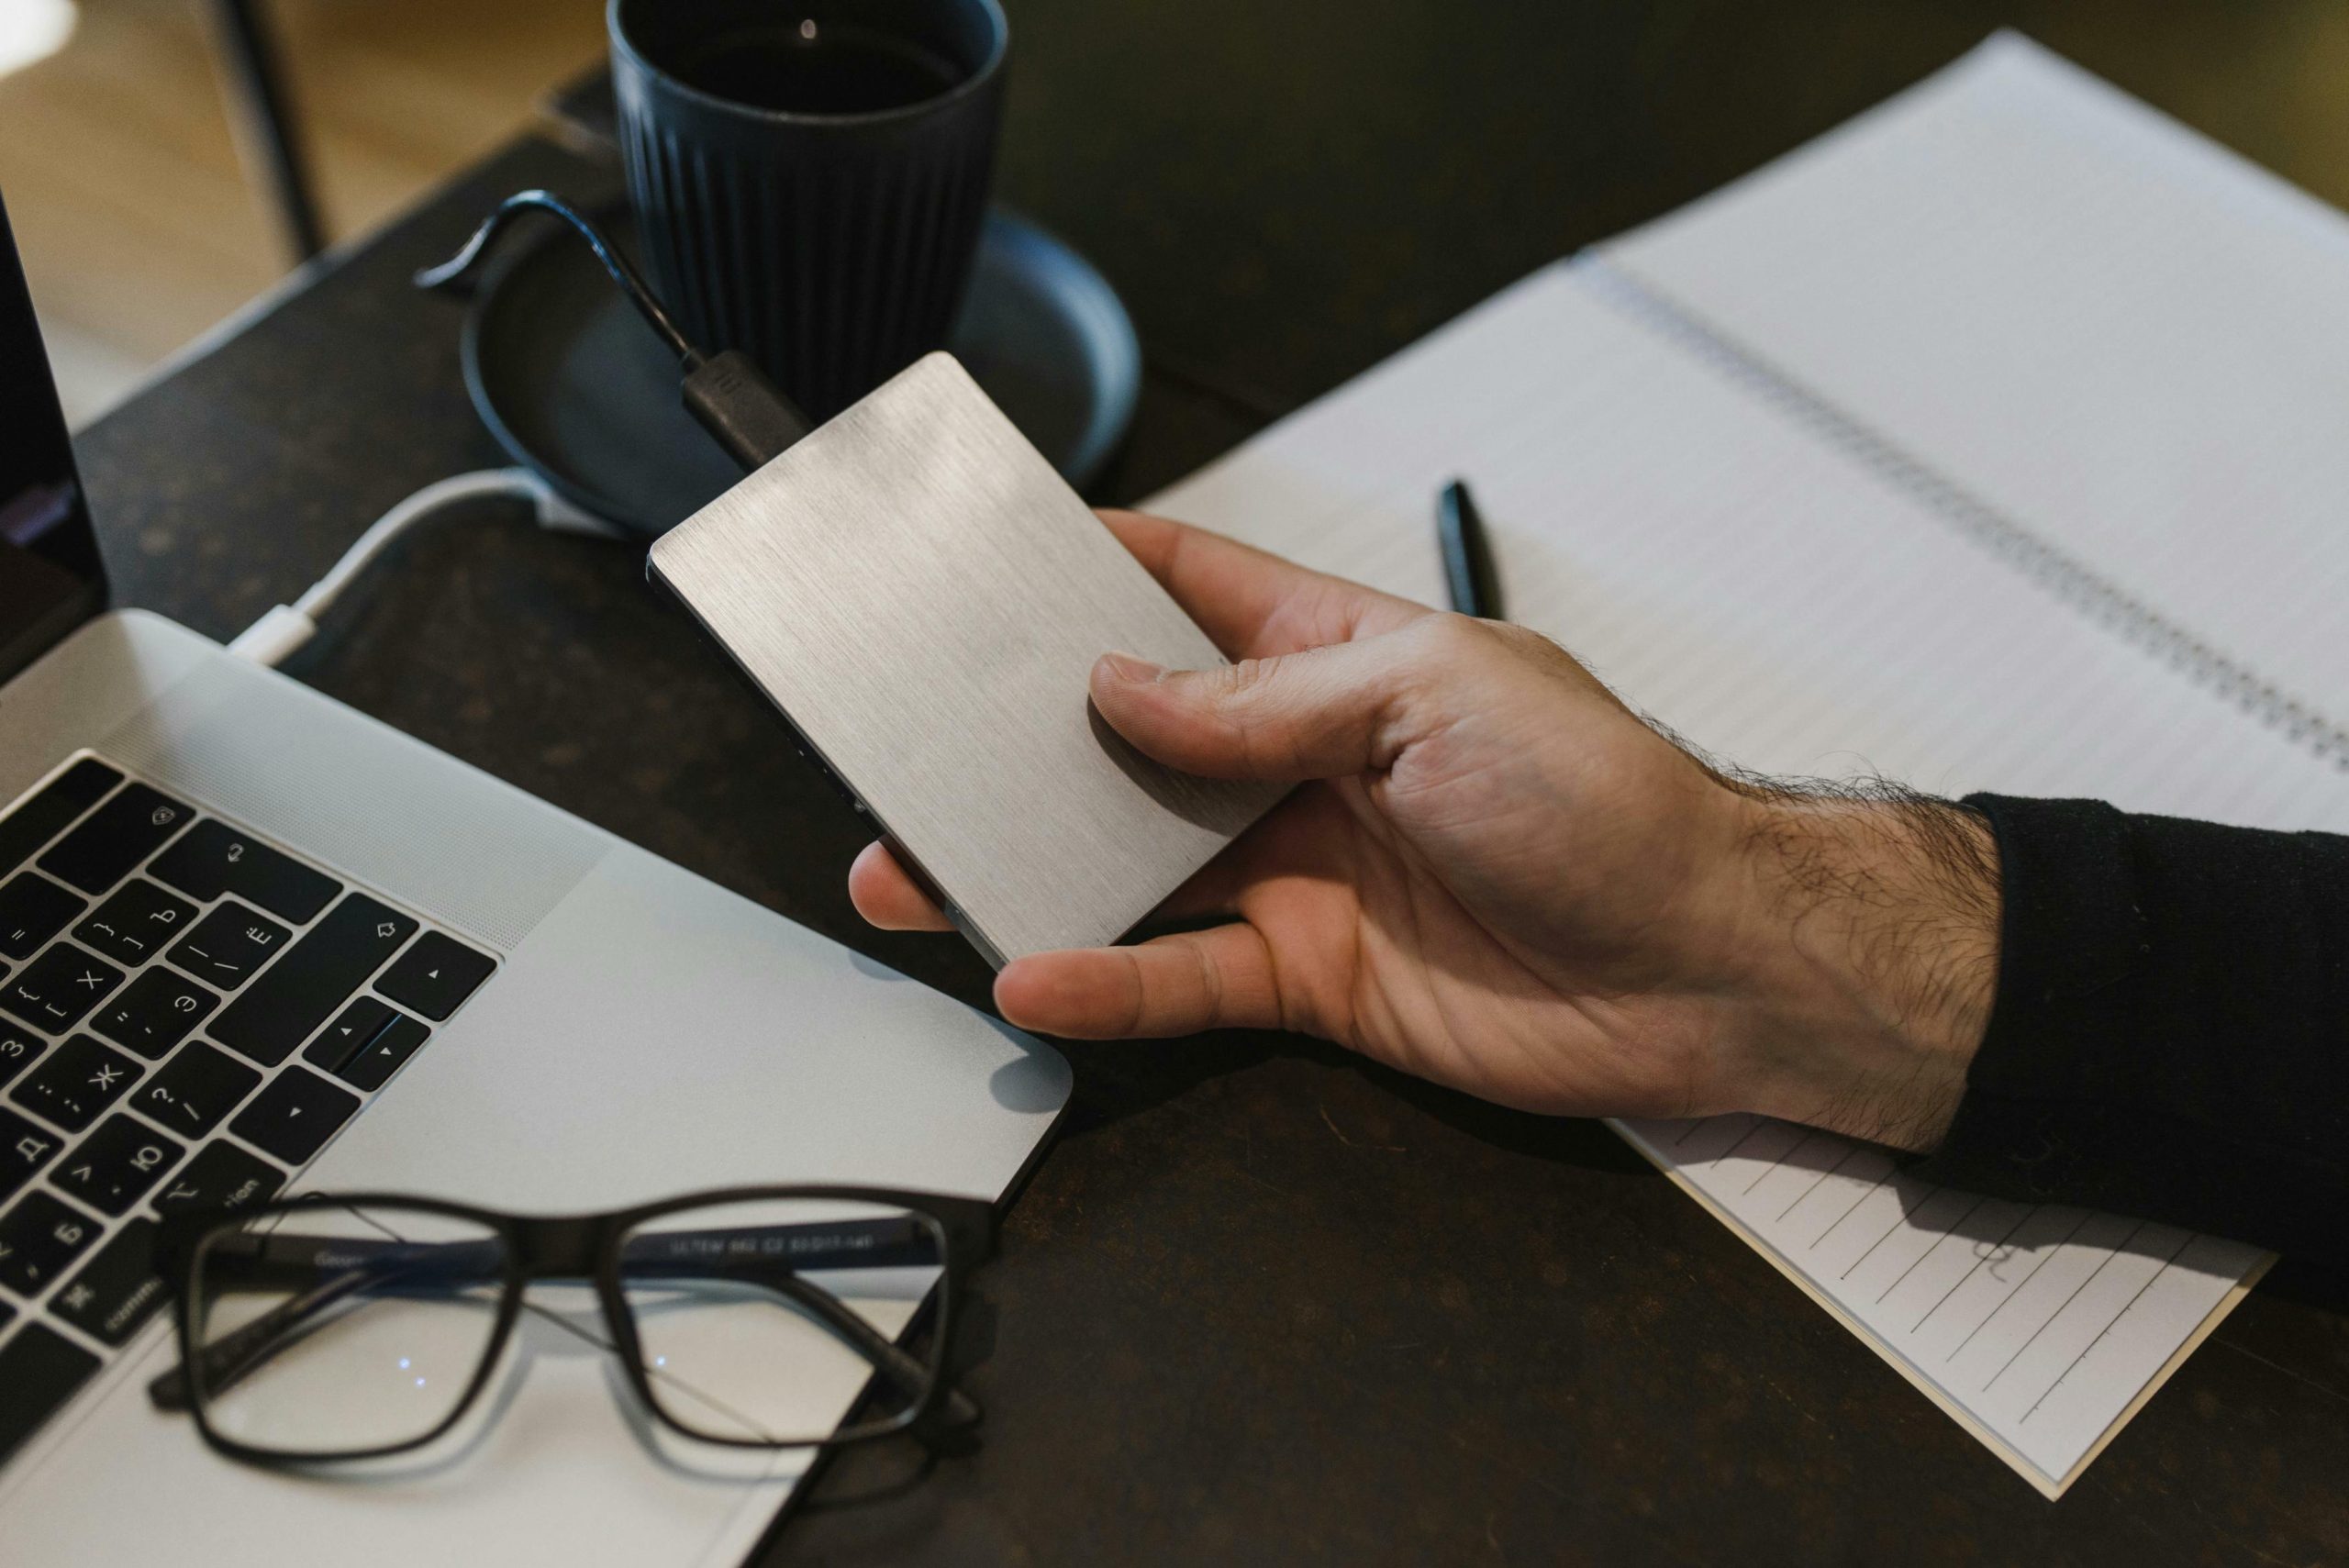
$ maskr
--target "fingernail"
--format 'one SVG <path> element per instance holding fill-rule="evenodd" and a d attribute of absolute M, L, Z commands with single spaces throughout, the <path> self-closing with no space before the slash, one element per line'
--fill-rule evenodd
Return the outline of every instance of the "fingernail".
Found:
<path fill-rule="evenodd" d="M 1163 666 L 1127 654 L 1114 652 L 1102 655 L 1097 662 L 1098 667 L 1115 680 L 1129 684 L 1147 684 L 1158 682 L 1166 673 Z"/>

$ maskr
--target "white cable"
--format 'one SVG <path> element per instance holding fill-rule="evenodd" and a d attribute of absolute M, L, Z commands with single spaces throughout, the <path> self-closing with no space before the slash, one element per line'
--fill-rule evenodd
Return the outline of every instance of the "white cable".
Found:
<path fill-rule="evenodd" d="M 507 497 L 531 501 L 540 524 L 549 529 L 619 538 L 619 528 L 565 500 L 541 476 L 523 468 L 508 468 L 460 474 L 428 484 L 393 506 L 366 529 L 334 565 L 291 606 L 278 604 L 228 644 L 228 652 L 262 665 L 275 666 L 313 639 L 319 622 L 355 579 L 402 534 L 445 508 L 479 499 Z"/>

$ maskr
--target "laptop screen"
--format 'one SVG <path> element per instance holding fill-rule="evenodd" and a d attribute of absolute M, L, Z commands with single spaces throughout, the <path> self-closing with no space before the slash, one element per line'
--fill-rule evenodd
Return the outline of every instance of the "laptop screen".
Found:
<path fill-rule="evenodd" d="M 0 208 L 0 681 L 11 676 L 105 606 L 105 581 L 70 442 L 4 206 Z"/>

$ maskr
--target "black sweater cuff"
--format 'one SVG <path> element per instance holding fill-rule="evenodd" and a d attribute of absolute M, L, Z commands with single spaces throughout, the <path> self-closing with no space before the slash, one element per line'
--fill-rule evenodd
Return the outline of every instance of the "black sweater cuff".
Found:
<path fill-rule="evenodd" d="M 1965 802 L 1986 816 L 1998 841 L 2003 900 L 2000 971 L 1994 1009 L 1951 1133 L 1918 1172 L 1931 1181 L 2001 1196 L 2108 1208 L 2282 1249 L 2341 1258 L 2349 1247 L 2349 838 L 2313 833 L 2284 834 L 2122 813 L 2101 802 L 2029 800 L 1984 795 Z"/>

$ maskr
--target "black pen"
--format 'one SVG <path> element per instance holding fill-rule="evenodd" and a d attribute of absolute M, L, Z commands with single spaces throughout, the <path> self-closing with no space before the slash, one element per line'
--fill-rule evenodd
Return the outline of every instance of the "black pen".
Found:
<path fill-rule="evenodd" d="M 1456 612 L 1481 618 L 1504 619 L 1497 574 L 1481 517 L 1464 481 L 1455 478 L 1440 492 L 1437 511 L 1438 534 L 1451 606 Z"/>

